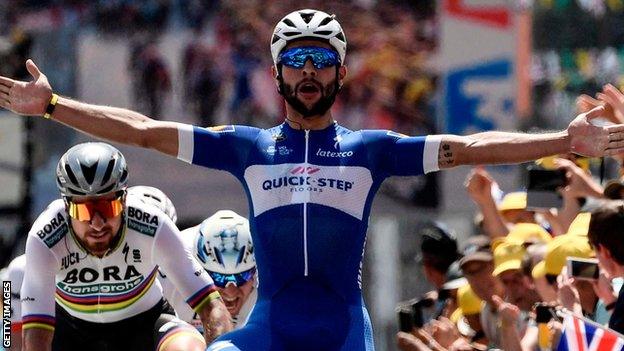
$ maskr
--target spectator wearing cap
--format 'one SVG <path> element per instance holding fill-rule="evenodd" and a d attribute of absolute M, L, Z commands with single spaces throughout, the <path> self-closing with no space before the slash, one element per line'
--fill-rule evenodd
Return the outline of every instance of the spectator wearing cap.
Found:
<path fill-rule="evenodd" d="M 541 300 L 530 275 L 527 275 L 523 269 L 523 261 L 525 261 L 526 249 L 522 242 L 512 241 L 501 243 L 494 251 L 494 257 L 495 267 L 493 273 L 502 283 L 505 288 L 505 301 L 497 296 L 493 297 L 494 304 L 499 314 L 501 328 L 497 331 L 502 341 L 502 349 L 507 350 L 515 350 L 534 344 L 537 336 L 534 329 L 529 327 L 530 311 L 535 303 Z"/>
<path fill-rule="evenodd" d="M 527 193 L 523 191 L 519 192 L 512 192 L 505 195 L 498 207 L 499 212 L 502 215 L 506 222 L 515 224 L 520 223 L 535 223 L 535 212 L 527 210 Z"/>
<path fill-rule="evenodd" d="M 510 230 L 506 237 L 500 238 L 496 238 L 492 240 L 492 249 L 494 250 L 501 244 L 505 242 L 515 242 L 526 247 L 533 244 L 550 242 L 553 238 L 544 228 L 537 224 L 533 223 L 516 223 Z"/>
<path fill-rule="evenodd" d="M 493 256 L 491 249 L 489 238 L 483 234 L 469 239 L 463 251 L 463 257 L 459 260 L 460 267 L 475 294 L 484 302 L 481 309 L 480 322 L 491 347 L 498 347 L 502 346 L 498 330 L 499 321 L 496 311 L 493 306 L 493 296 L 498 295 L 503 295 L 504 291 L 504 287 L 492 274 L 494 269 Z"/>
<path fill-rule="evenodd" d="M 568 257 L 588 258 L 594 257 L 594 253 L 589 244 L 584 236 L 567 234 L 557 237 L 547 245 L 545 258 L 534 267 L 531 274 L 536 279 L 545 278 L 549 284 L 551 291 L 559 294 L 559 301 L 565 307 L 578 313 L 582 313 L 591 318 L 593 315 L 596 307 L 597 297 L 590 282 L 583 280 L 578 280 L 560 279 L 561 283 L 565 284 L 564 290 L 560 291 L 557 278 L 561 273 L 566 264 Z"/>
<path fill-rule="evenodd" d="M 546 254 L 547 244 L 543 243 L 538 243 L 528 246 L 526 249 L 526 254 L 522 264 L 522 268 L 525 275 L 532 278 L 536 290 L 541 298 L 542 302 L 557 303 L 557 299 L 558 299 L 556 291 L 551 284 L 546 280 L 545 276 L 534 276 L 532 273 L 534 269 L 539 263 L 543 261 Z"/>
<path fill-rule="evenodd" d="M 624 204 L 620 201 L 615 201 L 602 204 L 592 212 L 588 233 L 589 242 L 594 249 L 599 262 L 600 270 L 606 274 L 607 278 L 612 279 L 616 277 L 624 277 L 624 241 L 622 237 L 622 228 L 624 228 Z M 607 310 L 613 310 L 609 322 L 609 327 L 620 333 L 624 333 L 624 289 L 620 289 L 616 302 L 607 305 Z"/>
<path fill-rule="evenodd" d="M 495 267 L 493 273 L 504 285 L 506 301 L 517 306 L 523 311 L 530 311 L 534 303 L 539 302 L 540 298 L 537 292 L 530 276 L 523 274 L 522 265 L 526 252 L 525 248 L 521 242 L 510 241 L 500 244 L 494 251 L 494 257 Z"/>
<path fill-rule="evenodd" d="M 457 245 L 457 241 L 454 234 L 443 225 L 439 223 L 434 223 L 424 227 L 418 234 L 422 237 L 421 242 L 422 262 L 426 279 L 438 289 L 441 289 L 442 285 L 446 282 L 446 274 L 451 264 L 459 258 Z"/>
<path fill-rule="evenodd" d="M 473 291 L 469 284 L 465 284 L 457 290 L 457 303 L 458 307 L 453 314 L 450 319 L 457 324 L 457 328 L 463 336 L 469 339 L 471 343 L 477 343 L 483 345 L 487 345 L 488 341 L 486 337 L 481 324 L 480 317 L 483 302 Z"/>

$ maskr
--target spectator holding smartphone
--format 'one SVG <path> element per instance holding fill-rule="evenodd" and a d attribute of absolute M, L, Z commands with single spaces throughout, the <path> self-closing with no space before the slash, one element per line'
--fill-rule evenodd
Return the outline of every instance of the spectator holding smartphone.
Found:
<path fill-rule="evenodd" d="M 600 269 L 606 273 L 608 277 L 624 277 L 624 241 L 622 238 L 621 232 L 624 227 L 624 204 L 620 201 L 615 201 L 611 202 L 606 202 L 593 211 L 589 226 L 588 237 L 590 245 L 594 248 L 599 262 Z M 613 310 L 609 322 L 609 327 L 620 333 L 624 333 L 624 290 L 620 290 L 617 300 L 613 303 L 607 305 L 607 310 Z"/>

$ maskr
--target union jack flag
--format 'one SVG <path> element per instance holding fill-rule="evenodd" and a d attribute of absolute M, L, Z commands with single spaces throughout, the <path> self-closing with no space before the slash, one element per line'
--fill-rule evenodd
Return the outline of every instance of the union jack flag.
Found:
<path fill-rule="evenodd" d="M 601 351 L 624 350 L 624 336 L 612 330 L 598 324 L 585 318 L 574 315 L 570 313 L 565 313 L 563 324 L 564 330 L 557 349 L 559 351 Z"/>

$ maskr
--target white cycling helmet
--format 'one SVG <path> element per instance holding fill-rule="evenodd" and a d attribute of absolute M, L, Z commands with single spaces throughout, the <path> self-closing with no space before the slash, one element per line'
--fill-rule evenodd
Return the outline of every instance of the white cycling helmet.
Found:
<path fill-rule="evenodd" d="M 199 230 L 195 242 L 195 254 L 200 263 L 207 271 L 224 274 L 235 274 L 244 272 L 254 268 L 256 265 L 248 220 L 241 216 L 230 210 L 221 210 L 205 220 L 199 226 Z"/>
<path fill-rule="evenodd" d="M 279 54 L 289 42 L 306 38 L 315 39 L 320 39 L 327 42 L 338 52 L 343 65 L 345 61 L 347 43 L 345 35 L 339 22 L 335 19 L 335 15 L 330 15 L 322 11 L 311 9 L 305 9 L 292 12 L 279 21 L 274 30 L 271 42 L 271 51 L 274 64 L 277 66 Z"/>
<path fill-rule="evenodd" d="M 134 195 L 138 197 L 143 202 L 154 206 L 158 208 L 163 212 L 175 223 L 177 222 L 177 213 L 175 208 L 172 202 L 166 194 L 159 189 L 154 187 L 148 186 L 134 186 L 127 189 L 128 195 Z"/>

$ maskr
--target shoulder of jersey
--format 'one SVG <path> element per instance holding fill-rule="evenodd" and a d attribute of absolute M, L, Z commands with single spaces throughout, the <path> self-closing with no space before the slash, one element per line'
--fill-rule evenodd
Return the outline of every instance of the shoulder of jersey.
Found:
<path fill-rule="evenodd" d="M 129 195 L 126 199 L 126 220 L 127 228 L 135 231 L 141 234 L 153 237 L 155 236 L 158 229 L 166 216 L 161 210 L 154 206 L 143 202 L 139 198 Z"/>
<path fill-rule="evenodd" d="M 70 223 L 67 214 L 62 198 L 54 201 L 42 212 L 33 225 L 29 234 L 39 238 L 49 248 L 51 248 L 62 240 L 68 232 Z"/>

